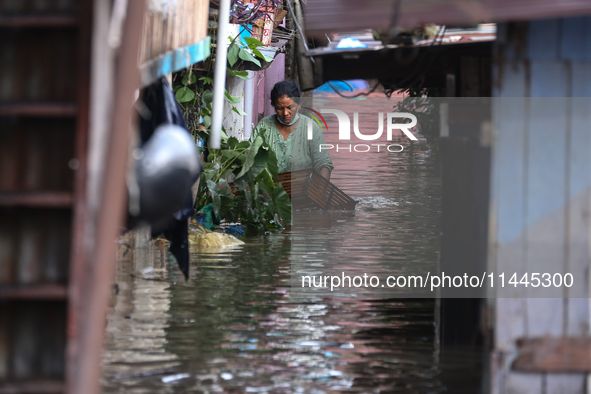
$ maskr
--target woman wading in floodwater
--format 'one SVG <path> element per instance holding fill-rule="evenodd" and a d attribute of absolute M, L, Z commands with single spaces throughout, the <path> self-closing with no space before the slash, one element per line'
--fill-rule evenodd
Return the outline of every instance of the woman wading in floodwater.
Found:
<path fill-rule="evenodd" d="M 278 162 L 278 172 L 283 173 L 307 169 L 313 169 L 328 180 L 334 167 L 330 156 L 326 150 L 320 151 L 320 145 L 325 143 L 322 131 L 317 124 L 313 121 L 313 138 L 308 141 L 307 134 L 308 117 L 299 114 L 301 93 L 299 88 L 293 81 L 281 81 L 276 84 L 271 92 L 271 103 L 275 109 L 276 114 L 265 117 L 259 122 L 250 138 L 251 142 L 255 140 L 257 136 L 262 135 L 276 154 Z"/>

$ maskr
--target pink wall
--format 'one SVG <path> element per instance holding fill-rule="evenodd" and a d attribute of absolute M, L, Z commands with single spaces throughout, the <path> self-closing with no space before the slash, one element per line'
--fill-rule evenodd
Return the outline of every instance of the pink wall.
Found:
<path fill-rule="evenodd" d="M 264 112 L 265 116 L 271 115 L 275 113 L 275 111 L 271 104 L 270 99 L 271 91 L 276 83 L 285 79 L 285 54 L 282 53 L 277 55 L 269 68 L 265 70 L 264 93 L 265 94 L 264 101 Z"/>
<path fill-rule="evenodd" d="M 253 108 L 252 121 L 256 126 L 257 122 L 257 115 L 262 112 L 264 117 L 275 113 L 270 101 L 270 94 L 274 85 L 285 78 L 285 54 L 278 54 L 269 68 L 255 73 L 253 93 L 254 97 Z"/>

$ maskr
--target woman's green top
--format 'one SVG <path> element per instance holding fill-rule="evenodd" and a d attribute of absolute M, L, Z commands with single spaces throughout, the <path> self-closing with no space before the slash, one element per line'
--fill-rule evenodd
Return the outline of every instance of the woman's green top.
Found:
<path fill-rule="evenodd" d="M 282 173 L 306 169 L 313 169 L 318 172 L 324 167 L 328 167 L 331 172 L 334 167 L 327 149 L 320 149 L 320 145 L 325 143 L 322 131 L 318 124 L 312 121 L 313 127 L 313 138 L 308 141 L 307 134 L 308 117 L 300 114 L 300 117 L 296 127 L 286 139 L 280 134 L 275 125 L 276 115 L 267 116 L 260 121 L 253 132 L 250 138 L 251 142 L 255 140 L 258 135 L 263 135 L 265 140 L 276 154 L 278 162 L 278 172 Z"/>

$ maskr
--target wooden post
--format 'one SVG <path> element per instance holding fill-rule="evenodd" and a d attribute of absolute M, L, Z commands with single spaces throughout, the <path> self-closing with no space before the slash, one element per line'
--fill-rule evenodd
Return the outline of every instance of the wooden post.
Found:
<path fill-rule="evenodd" d="M 99 393 L 100 364 L 101 360 L 107 306 L 115 265 L 115 242 L 125 212 L 126 170 L 128 159 L 134 94 L 139 85 L 139 76 L 137 58 L 143 19 L 145 12 L 145 0 L 129 1 L 124 27 L 122 43 L 119 49 L 114 89 L 118 92 L 114 96 L 112 121 L 103 176 L 102 189 L 96 233 L 96 253 L 85 268 L 87 277 L 86 288 L 80 291 L 84 300 L 78 311 L 77 325 L 79 329 L 77 339 L 77 349 L 84 349 L 84 355 L 70 372 L 68 379 L 68 393 Z"/>

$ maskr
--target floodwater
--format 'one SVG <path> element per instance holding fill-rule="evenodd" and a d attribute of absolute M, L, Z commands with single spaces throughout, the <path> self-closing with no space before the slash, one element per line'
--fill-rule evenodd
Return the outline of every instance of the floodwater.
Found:
<path fill-rule="evenodd" d="M 326 289 L 294 290 L 301 276 L 343 271 L 350 275 L 361 275 L 367 272 L 380 276 L 437 269 L 440 231 L 440 175 L 436 150 L 422 139 L 413 144 L 401 137 L 397 141 L 406 148 L 401 153 L 331 151 L 335 168 L 331 181 L 359 202 L 355 212 L 296 211 L 294 217 L 294 226 L 286 232 L 243 238 L 245 245 L 234 249 L 193 249 L 189 281 L 185 282 L 174 261 L 158 245 L 146 250 L 129 251 L 119 261 L 116 280 L 118 289 L 108 321 L 104 357 L 103 392 L 110 393 L 477 393 L 480 387 L 480 354 L 476 351 L 448 351 L 445 357 L 437 339 L 437 307 L 435 299 L 401 298 L 395 293 L 375 293 L 366 289 L 331 293 Z M 337 143 L 336 127 L 328 123 L 327 142 Z M 376 105 L 368 100 L 354 100 L 349 104 L 357 109 Z M 359 115 L 371 125 L 378 122 L 369 115 Z"/>

